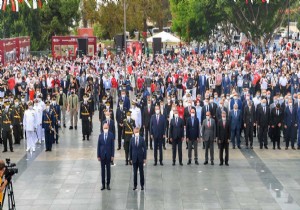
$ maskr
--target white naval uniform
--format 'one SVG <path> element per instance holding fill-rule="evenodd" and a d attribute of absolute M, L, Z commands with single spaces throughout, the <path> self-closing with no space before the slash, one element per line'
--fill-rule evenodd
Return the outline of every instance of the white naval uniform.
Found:
<path fill-rule="evenodd" d="M 131 115 L 131 119 L 135 120 L 135 124 L 137 128 L 138 127 L 141 128 L 142 124 L 142 119 L 141 112 L 140 108 L 136 107 L 135 108 L 131 108 L 130 111 L 132 112 Z"/>
<path fill-rule="evenodd" d="M 27 140 L 27 150 L 28 152 L 31 148 L 34 152 L 35 150 L 35 145 L 37 140 L 37 136 L 35 131 L 37 127 L 37 122 L 38 122 L 37 118 L 36 111 L 32 109 L 32 110 L 29 109 L 25 111 L 23 121 L 24 131 L 25 129 Z"/>
<path fill-rule="evenodd" d="M 43 110 L 41 106 L 39 105 L 41 104 L 36 104 L 38 105 L 34 106 L 34 111 L 36 112 L 37 120 L 37 135 L 38 139 L 36 139 L 36 143 L 41 141 L 42 137 L 42 118 Z"/>

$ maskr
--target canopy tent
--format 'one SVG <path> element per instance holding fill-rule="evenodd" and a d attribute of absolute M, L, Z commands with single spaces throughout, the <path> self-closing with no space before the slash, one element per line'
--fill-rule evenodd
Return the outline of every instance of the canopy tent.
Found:
<path fill-rule="evenodd" d="M 147 38 L 147 42 L 153 42 L 153 38 L 160 38 L 162 39 L 162 43 L 179 43 L 180 41 L 180 39 L 176 37 L 169 33 L 162 31 L 164 32 L 161 32 L 157 34 L 154 35 L 154 36 Z"/>

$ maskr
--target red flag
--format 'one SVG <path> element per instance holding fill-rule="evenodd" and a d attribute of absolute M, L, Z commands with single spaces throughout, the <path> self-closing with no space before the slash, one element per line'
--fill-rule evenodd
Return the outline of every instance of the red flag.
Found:
<path fill-rule="evenodd" d="M 11 5 L 12 9 L 13 10 L 11 11 L 16 12 L 16 6 L 14 0 L 11 0 L 12 7 Z"/>
<path fill-rule="evenodd" d="M 246 0 L 246 4 L 248 4 L 248 0 Z"/>
<path fill-rule="evenodd" d="M 267 0 L 262 0 L 262 3 L 265 3 L 266 1 Z"/>
<path fill-rule="evenodd" d="M 2 10 L 5 11 L 6 9 L 7 1 L 5 0 L 3 0 Z"/>
<path fill-rule="evenodd" d="M 38 7 L 41 8 L 42 8 L 42 0 L 38 0 Z"/>

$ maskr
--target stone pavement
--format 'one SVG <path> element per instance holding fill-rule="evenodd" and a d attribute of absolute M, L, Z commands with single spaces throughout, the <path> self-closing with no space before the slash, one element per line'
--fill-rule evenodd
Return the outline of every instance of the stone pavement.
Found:
<path fill-rule="evenodd" d="M 171 146 L 167 144 L 167 149 L 164 153 L 164 166 L 153 166 L 153 150 L 148 150 L 148 160 L 145 170 L 145 191 L 141 191 L 139 185 L 137 191 L 133 191 L 133 180 L 132 167 L 125 166 L 124 155 L 124 150 L 116 151 L 115 155 L 116 165 L 112 167 L 111 191 L 100 191 L 101 184 L 100 165 L 96 157 L 96 151 L 97 141 L 100 130 L 96 112 L 94 118 L 94 130 L 91 141 L 82 141 L 81 128 L 80 122 L 77 131 L 64 129 L 64 134 L 61 133 L 59 145 L 54 145 L 52 153 L 44 152 L 44 145 L 39 145 L 36 152 L 32 154 L 26 152 L 23 144 L 15 148 L 15 153 L 0 154 L 1 159 L 9 157 L 16 163 L 20 171 L 14 178 L 14 190 L 17 210 L 108 210 L 143 209 L 147 210 L 208 209 L 233 209 L 274 210 L 278 209 L 295 210 L 300 210 L 300 150 L 259 150 L 256 138 L 254 150 L 238 149 L 230 150 L 229 166 L 218 166 L 219 162 L 216 148 L 215 151 L 215 166 L 203 165 L 204 157 L 204 150 L 199 147 L 200 158 L 198 167 L 194 163 L 190 166 L 186 165 L 187 161 L 187 150 L 183 149 L 184 166 L 172 166 Z M 7 210 L 7 199 L 4 204 Z"/>

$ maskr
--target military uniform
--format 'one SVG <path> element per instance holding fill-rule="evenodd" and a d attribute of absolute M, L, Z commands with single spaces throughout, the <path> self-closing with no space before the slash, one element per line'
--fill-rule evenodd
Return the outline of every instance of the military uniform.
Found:
<path fill-rule="evenodd" d="M 82 121 L 82 127 L 83 141 L 85 140 L 85 136 L 87 136 L 87 140 L 89 140 L 90 132 L 90 127 L 91 113 L 92 111 L 90 106 L 88 102 L 86 101 L 87 102 L 82 102 L 80 108 L 80 118 Z"/>
<path fill-rule="evenodd" d="M 127 112 L 126 108 L 123 107 L 123 102 L 120 102 L 120 106 L 122 103 L 122 108 L 119 106 L 116 111 L 116 117 L 118 132 L 118 150 L 122 149 L 121 148 L 121 141 L 123 132 L 124 122 L 125 118 L 126 120 L 126 112 Z"/>
<path fill-rule="evenodd" d="M 114 115 L 113 110 L 110 106 L 110 103 L 108 102 L 107 101 L 104 108 L 103 106 L 100 113 L 99 111 L 99 118 L 102 123 L 105 119 L 106 119 L 105 114 L 108 110 L 110 113 L 110 119 L 114 120 Z"/>
<path fill-rule="evenodd" d="M 50 106 L 51 111 L 54 113 L 55 119 L 54 124 L 54 128 L 56 132 L 56 135 L 54 135 L 53 143 L 59 144 L 58 143 L 59 131 L 59 127 L 61 119 L 61 115 L 60 106 L 56 104 L 56 98 L 57 97 L 53 97 L 52 101 L 52 104 Z M 54 102 L 55 102 L 54 105 L 53 102 Z"/>
<path fill-rule="evenodd" d="M 27 140 L 27 151 L 28 151 L 32 150 L 34 153 L 35 149 L 35 145 L 37 140 L 37 132 L 36 134 L 37 126 L 37 117 L 36 113 L 33 109 L 32 104 L 32 102 L 27 103 L 29 107 L 30 108 L 25 111 L 23 121 L 24 131 L 25 129 Z"/>
<path fill-rule="evenodd" d="M 2 113 L 4 109 L 4 107 L 1 103 L 0 106 L 0 144 L 4 143 L 3 142 L 2 135 Z M 2 102 L 2 97 L 1 100 Z"/>
<path fill-rule="evenodd" d="M 20 105 L 19 105 L 23 114 L 26 112 L 24 111 L 28 109 L 28 106 L 25 102 L 25 98 L 22 94 L 21 98 L 21 102 Z M 21 126 L 21 139 L 24 139 L 24 134 L 23 123 Z"/>
<path fill-rule="evenodd" d="M 12 120 L 13 128 L 13 132 L 15 141 L 14 144 L 20 144 L 21 134 L 22 136 L 22 131 L 21 126 L 23 122 L 23 114 L 24 114 L 20 106 L 18 104 L 12 109 L 12 113 L 13 121 Z M 18 100 L 16 100 L 15 103 L 18 103 Z"/>
<path fill-rule="evenodd" d="M 12 137 L 12 127 L 13 129 L 12 122 L 13 118 L 12 117 L 12 109 L 10 108 L 5 108 L 2 112 L 2 136 L 3 140 L 4 148 L 3 152 L 7 152 L 7 140 L 9 141 L 10 151 L 13 152 Z M 9 106 L 9 102 L 7 102 L 6 101 L 5 106 Z"/>
<path fill-rule="evenodd" d="M 52 151 L 52 145 L 54 138 L 54 132 L 53 130 L 55 126 L 55 118 L 54 114 L 51 110 L 50 107 L 48 111 L 46 108 L 43 112 L 42 119 L 42 127 L 44 130 L 45 136 L 45 140 L 46 152 L 51 151 Z M 50 105 L 49 101 L 48 103 L 47 101 L 47 105 Z"/>
<path fill-rule="evenodd" d="M 125 119 L 127 120 L 124 120 L 123 136 L 124 142 L 124 146 L 126 161 L 126 165 L 128 165 L 129 151 L 129 147 L 130 141 L 134 134 L 135 122 L 135 121 L 131 119 L 129 120 Z M 127 116 L 129 116 L 132 114 L 129 112 L 128 111 Z"/>
<path fill-rule="evenodd" d="M 93 131 L 93 125 L 92 120 L 94 113 L 94 101 L 91 95 L 88 100 L 88 103 L 90 107 L 91 112 L 90 113 L 90 131 L 89 129 L 90 133 Z"/>

